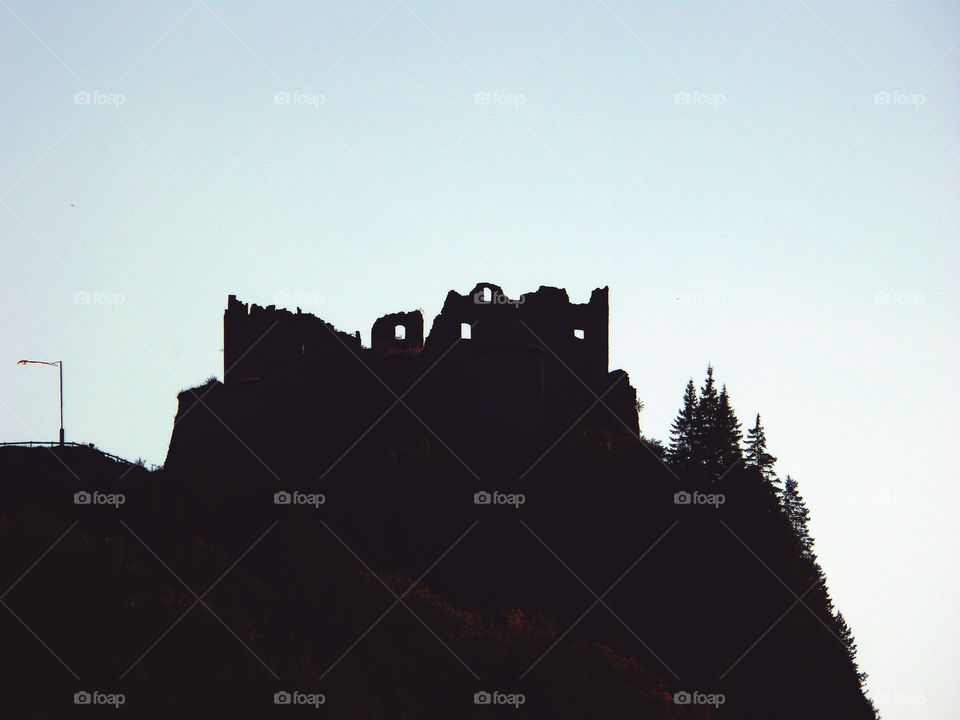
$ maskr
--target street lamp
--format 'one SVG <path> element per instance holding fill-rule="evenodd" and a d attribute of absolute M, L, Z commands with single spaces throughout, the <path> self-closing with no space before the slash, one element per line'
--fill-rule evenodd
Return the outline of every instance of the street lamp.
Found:
<path fill-rule="evenodd" d="M 63 407 L 63 365 L 62 361 L 55 361 L 51 362 L 27 360 L 19 360 L 18 365 L 35 364 L 54 366 L 59 366 L 60 394 L 60 418 L 59 441 L 60 446 L 64 446 L 64 442 Z"/>

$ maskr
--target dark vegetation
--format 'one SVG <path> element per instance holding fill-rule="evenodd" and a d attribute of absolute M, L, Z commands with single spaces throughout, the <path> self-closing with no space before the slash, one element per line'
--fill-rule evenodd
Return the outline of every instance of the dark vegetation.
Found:
<path fill-rule="evenodd" d="M 158 472 L 114 462 L 90 449 L 0 449 L 0 570 L 7 609 L 1 609 L 6 717 L 55 718 L 74 711 L 73 692 L 83 689 L 125 693 L 126 703 L 116 714 L 142 718 L 197 717 L 467 718 L 497 716 L 549 718 L 874 718 L 875 712 L 863 693 L 851 630 L 832 604 L 807 526 L 808 513 L 795 481 L 776 477 L 759 416 L 744 439 L 725 388 L 717 391 L 710 368 L 700 392 L 690 381 L 668 445 L 581 425 L 561 438 L 484 439 L 434 434 L 399 405 L 354 447 L 338 426 L 312 436 L 310 422 L 281 401 L 272 411 L 289 430 L 266 435 L 257 427 L 194 450 Z M 272 693 L 285 689 L 326 695 L 321 709 L 275 707 Z M 72 493 L 92 489 L 126 495 L 121 507 L 76 506 Z M 522 708 L 473 705 L 478 690 L 525 694 Z M 273 504 L 279 489 L 324 494 L 321 507 Z M 475 491 L 524 494 L 523 506 L 473 504 Z M 679 691 L 724 694 L 720 707 L 674 704 Z M 345 405 L 345 413 L 377 419 L 395 400 L 384 393 L 378 403 Z M 724 495 L 722 504 L 676 504 L 676 492 Z M 313 389 L 337 403 L 336 388 Z"/>

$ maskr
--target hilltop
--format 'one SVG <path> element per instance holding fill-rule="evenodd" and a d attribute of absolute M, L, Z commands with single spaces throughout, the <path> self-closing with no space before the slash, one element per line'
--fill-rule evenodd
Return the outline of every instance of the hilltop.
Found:
<path fill-rule="evenodd" d="M 852 635 L 832 603 L 806 527 L 806 510 L 793 482 L 776 479 L 758 416 L 744 449 L 726 390 L 716 391 L 711 368 L 699 396 L 691 381 L 668 448 L 638 433 L 634 389 L 620 399 L 634 402 L 632 419 L 586 381 L 582 396 L 564 396 L 558 373 L 576 374 L 563 354 L 552 354 L 530 315 L 504 315 L 504 332 L 473 336 L 441 381 L 468 386 L 451 400 L 421 376 L 442 372 L 437 359 L 457 351 L 416 333 L 366 349 L 351 334 L 300 365 L 249 350 L 224 376 L 182 394 L 170 457 L 159 471 L 116 462 L 88 449 L 0 448 L 2 571 L 14 584 L 7 596 L 6 652 L 18 660 L 8 672 L 20 717 L 60 717 L 81 689 L 124 694 L 124 710 L 138 717 L 273 717 L 277 692 L 325 699 L 321 711 L 331 718 L 482 718 L 498 712 L 532 718 L 875 718 L 855 662 Z M 513 399 L 522 420 L 487 424 L 486 361 L 520 387 L 531 381 L 544 392 Z M 323 336 L 339 332 L 321 320 L 289 312 L 279 322 Z M 592 377 L 620 384 L 626 376 L 587 354 L 580 356 Z M 229 300 L 225 327 L 242 317 L 263 314 Z M 458 321 L 464 296 L 452 294 L 441 315 Z M 101 502 L 75 504 L 77 492 L 100 493 Z M 497 708 L 476 703 L 487 691 Z M 518 343 L 521 330 L 542 338 Z M 289 357 L 313 357 L 295 347 Z"/>

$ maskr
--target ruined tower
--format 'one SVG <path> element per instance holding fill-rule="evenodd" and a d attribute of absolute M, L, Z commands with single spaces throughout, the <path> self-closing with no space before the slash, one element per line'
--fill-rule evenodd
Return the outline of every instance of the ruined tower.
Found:
<path fill-rule="evenodd" d="M 232 294 L 224 313 L 224 382 L 206 389 L 204 405 L 216 404 L 215 421 L 201 422 L 204 413 L 186 413 L 198 400 L 194 391 L 181 393 L 179 415 L 170 449 L 195 443 L 211 433 L 226 433 L 234 421 L 250 428 L 268 428 L 281 446 L 285 436 L 296 433 L 299 443 L 322 441 L 334 426 L 348 435 L 353 421 L 357 435 L 366 430 L 364 404 L 381 402 L 387 389 L 397 395 L 416 385 L 417 393 L 406 406 L 417 418 L 465 438 L 541 435 L 555 437 L 578 425 L 637 435 L 636 393 L 623 370 L 609 371 L 608 288 L 594 289 L 587 303 L 571 303 L 565 290 L 546 286 L 511 299 L 498 286 L 484 281 L 465 294 L 450 290 L 425 339 L 423 314 L 418 310 L 382 315 L 371 327 L 371 348 L 363 347 L 359 332 L 345 333 L 314 315 L 241 302 Z"/>

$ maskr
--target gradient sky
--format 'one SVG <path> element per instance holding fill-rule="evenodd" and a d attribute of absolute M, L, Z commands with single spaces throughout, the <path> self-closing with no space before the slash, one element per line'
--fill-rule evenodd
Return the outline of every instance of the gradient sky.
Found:
<path fill-rule="evenodd" d="M 579 303 L 597 286 L 611 286 L 611 367 L 626 368 L 646 405 L 640 425 L 651 436 L 666 439 L 686 381 L 712 362 L 744 423 L 762 412 L 779 473 L 796 477 L 812 511 L 812 528 L 834 599 L 855 631 L 872 695 L 887 720 L 960 717 L 958 694 L 958 460 L 958 261 L 960 10 L 948 3 L 785 2 L 723 3 L 521 2 L 229 3 L 220 1 L 55 3 L 2 0 L 0 4 L 0 236 L 4 240 L 0 272 L 0 440 L 55 439 L 58 424 L 56 369 L 15 364 L 21 358 L 64 360 L 67 436 L 127 457 L 162 463 L 180 390 L 222 373 L 222 312 L 230 292 L 247 301 L 300 307 L 368 340 L 372 320 L 389 311 L 422 307 L 429 323 L 451 287 L 464 293 L 481 280 L 500 284 L 512 296 L 545 285 L 565 286 Z"/>

